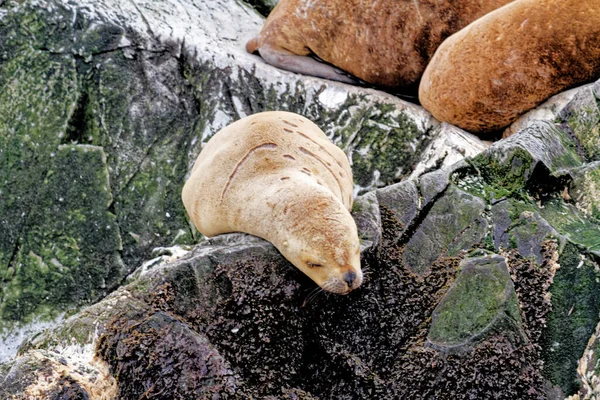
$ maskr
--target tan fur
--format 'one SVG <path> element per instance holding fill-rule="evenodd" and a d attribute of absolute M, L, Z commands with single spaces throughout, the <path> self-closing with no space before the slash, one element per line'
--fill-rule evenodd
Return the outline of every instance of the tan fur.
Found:
<path fill-rule="evenodd" d="M 440 46 L 426 70 L 419 88 L 419 98 L 423 106 L 437 118 L 473 132 L 488 132 L 504 128 L 526 111 L 535 107 L 549 97 L 570 87 L 600 78 L 600 0 L 518 0 L 485 16 L 449 38 Z"/>
<path fill-rule="evenodd" d="M 291 262 L 323 288 L 336 293 L 346 293 L 360 285 L 362 278 L 360 267 L 359 242 L 356 226 L 349 212 L 352 205 L 352 173 L 346 155 L 332 143 L 314 123 L 299 115 L 286 112 L 266 112 L 247 117 L 228 126 L 214 135 L 203 148 L 183 189 L 182 198 L 189 215 L 200 232 L 207 236 L 230 232 L 245 232 L 269 240 Z M 350 288 L 343 280 L 343 275 L 349 271 L 356 273 L 356 279 Z"/>
<path fill-rule="evenodd" d="M 511 1 L 507 0 L 349 0 L 282 0 L 270 14 L 260 34 L 248 43 L 247 50 L 251 52 L 267 47 L 302 56 L 313 54 L 367 82 L 391 88 L 402 88 L 417 84 L 429 60 L 440 43 L 447 37 L 483 15 Z M 308 75 L 312 71 L 302 71 Z"/>

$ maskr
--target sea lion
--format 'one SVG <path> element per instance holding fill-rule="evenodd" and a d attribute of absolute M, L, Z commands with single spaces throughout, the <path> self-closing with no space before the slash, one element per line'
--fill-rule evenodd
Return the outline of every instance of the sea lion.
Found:
<path fill-rule="evenodd" d="M 570 87 L 600 78 L 600 0 L 517 0 L 481 18 L 450 37 L 440 46 L 427 67 L 419 86 L 419 101 L 436 118 L 475 133 L 482 133 L 495 131 L 507 126 L 525 112 L 535 107 L 549 97 Z"/>
<path fill-rule="evenodd" d="M 346 155 L 311 121 L 297 114 L 286 112 L 265 112 L 246 117 L 233 123 L 216 133 L 205 145 L 197 159 L 182 192 L 183 203 L 190 217 L 200 232 L 207 236 L 230 232 L 244 232 L 269 240 L 293 264 L 325 290 L 334 293 L 345 294 L 361 285 L 363 277 L 360 265 L 360 244 L 355 223 L 349 212 L 353 201 L 353 186 L 352 173 Z"/>
<path fill-rule="evenodd" d="M 430 0 L 281 0 L 269 15 L 259 35 L 248 42 L 245 49 L 252 54 L 257 50 L 267 63 L 291 71 L 350 83 L 357 82 L 333 67 L 309 57 L 313 55 L 330 64 L 345 71 L 366 82 L 396 91 L 412 87 L 416 92 L 416 86 L 429 60 L 440 43 L 447 37 L 478 18 L 513 0 L 456 0 L 450 1 Z"/>

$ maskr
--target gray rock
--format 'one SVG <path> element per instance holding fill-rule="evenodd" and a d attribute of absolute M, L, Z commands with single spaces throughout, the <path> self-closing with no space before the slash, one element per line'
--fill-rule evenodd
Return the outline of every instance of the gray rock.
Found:
<path fill-rule="evenodd" d="M 380 243 L 382 235 L 382 225 L 379 204 L 376 191 L 371 191 L 355 199 L 353 206 L 352 215 L 357 225 L 357 228 L 361 235 L 361 252 L 363 252 L 367 249 L 376 247 Z"/>
<path fill-rule="evenodd" d="M 391 398 L 540 398 L 578 392 L 576 367 L 598 322 L 600 288 L 596 183 L 598 136 L 597 84 L 579 91 L 553 121 L 529 123 L 520 132 L 475 156 L 479 145 L 466 144 L 463 133 L 436 122 L 419 107 L 374 90 L 347 86 L 274 69 L 243 50 L 244 42 L 259 30 L 263 19 L 247 6 L 233 0 L 211 2 L 162 0 L 150 3 L 82 0 L 75 4 L 51 1 L 0 2 L 0 121 L 0 224 L 6 235 L 0 235 L 0 320 L 14 329 L 40 315 L 55 315 L 74 304 L 93 303 L 22 344 L 17 356 L 0 365 L 3 397 L 105 397 L 224 398 L 384 399 Z M 365 281 L 362 287 L 346 296 L 327 295 L 280 256 L 269 242 L 238 233 L 204 241 L 189 225 L 178 196 L 186 174 L 205 141 L 220 128 L 248 114 L 271 109 L 297 111 L 314 120 L 351 158 L 358 195 L 354 214 L 361 232 Z M 56 303 L 38 298 L 54 284 Z M 468 282 L 480 282 L 486 293 L 470 292 Z M 30 263 L 16 274 L 15 255 Z M 436 169 L 463 153 L 469 159 Z M 41 284 L 28 278 L 48 275 L 55 279 Z M 12 322 L 5 318 L 16 309 L 24 311 Z M 495 265 L 460 267 L 495 259 Z M 444 143 L 443 132 L 462 140 Z M 468 253 L 480 261 L 464 261 Z M 498 256 L 479 256 L 489 250 Z M 413 180 L 405 180 L 417 166 Z"/>
<path fill-rule="evenodd" d="M 403 260 L 411 271 L 417 274 L 423 274 L 429 271 L 432 263 L 443 255 L 454 256 L 461 250 L 467 250 L 480 242 L 483 238 L 487 229 L 487 222 L 480 217 L 485 208 L 485 203 L 479 198 L 457 189 L 453 188 L 437 201 L 433 205 L 406 245 Z"/>
<path fill-rule="evenodd" d="M 509 331 L 508 335 L 515 335 L 511 339 L 516 339 L 517 343 L 523 340 L 525 336 L 523 330 L 517 297 L 507 267 L 507 260 L 503 257 L 495 255 L 484 256 L 464 259 L 461 263 L 462 269 L 455 282 L 438 304 L 432 315 L 432 321 L 428 336 L 428 340 L 437 346 L 447 349 L 473 342 L 485 335 L 487 331 Z"/>
<path fill-rule="evenodd" d="M 375 191 L 380 209 L 387 211 L 389 216 L 397 226 L 393 237 L 388 238 L 394 242 L 398 241 L 414 220 L 420 209 L 420 201 L 417 187 L 414 181 L 409 180 Z"/>

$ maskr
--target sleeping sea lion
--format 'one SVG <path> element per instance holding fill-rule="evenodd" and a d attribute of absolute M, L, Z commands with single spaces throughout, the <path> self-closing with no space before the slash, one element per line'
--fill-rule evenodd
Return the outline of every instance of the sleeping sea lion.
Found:
<path fill-rule="evenodd" d="M 481 18 L 450 37 L 440 46 L 427 67 L 419 86 L 419 101 L 436 118 L 475 133 L 495 131 L 507 126 L 525 112 L 535 107 L 549 97 L 568 88 L 600 78 L 600 0 L 517 0 Z"/>
<path fill-rule="evenodd" d="M 510 2 L 512 0 L 345 0 L 281 0 L 269 15 L 259 35 L 248 42 L 246 48 L 249 53 L 259 52 L 266 62 L 280 68 L 300 73 L 346 82 L 357 82 L 330 65 L 318 61 L 309 56 L 314 56 L 368 83 L 395 90 L 416 87 L 426 65 L 436 49 L 445 38 L 487 13 Z"/>
<path fill-rule="evenodd" d="M 197 159 L 182 192 L 183 203 L 190 217 L 200 232 L 207 236 L 230 232 L 245 232 L 268 240 L 293 264 L 325 290 L 343 295 L 361 285 L 363 277 L 360 265 L 360 245 L 356 225 L 349 212 L 353 201 L 353 186 L 352 173 L 346 156 L 314 123 L 299 115 L 287 112 L 264 112 L 244 118 L 229 125 L 214 135 L 205 145 Z"/>

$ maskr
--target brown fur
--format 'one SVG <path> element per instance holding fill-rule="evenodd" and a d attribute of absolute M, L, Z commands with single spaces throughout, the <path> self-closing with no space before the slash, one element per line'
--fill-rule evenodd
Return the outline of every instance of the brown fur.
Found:
<path fill-rule="evenodd" d="M 437 118 L 473 132 L 487 132 L 500 129 L 508 125 L 529 109 L 533 108 L 549 97 L 570 87 L 600 78 L 600 0 L 518 0 L 485 16 L 449 38 L 441 45 L 424 73 L 419 90 L 419 98 L 423 106 Z"/>
<path fill-rule="evenodd" d="M 260 34 L 247 44 L 247 51 L 253 52 L 266 46 L 280 51 L 305 56 L 313 54 L 367 82 L 389 88 L 402 88 L 417 84 L 429 60 L 440 43 L 447 37 L 483 15 L 511 1 L 507 0 L 370 0 L 282 0 L 270 14 Z M 313 74 L 308 67 L 303 73 Z"/>
<path fill-rule="evenodd" d="M 345 293 L 361 285 L 362 279 L 359 249 L 360 245 L 356 225 L 349 212 L 353 201 L 353 185 L 352 174 L 347 157 L 314 123 L 299 115 L 287 112 L 263 112 L 235 122 L 216 133 L 204 146 L 183 189 L 182 198 L 189 215 L 200 232 L 208 236 L 231 232 L 244 232 L 267 239 L 291 262 L 324 289 L 336 293 Z M 343 276 L 349 272 L 355 273 L 355 280 L 350 288 Z"/>

